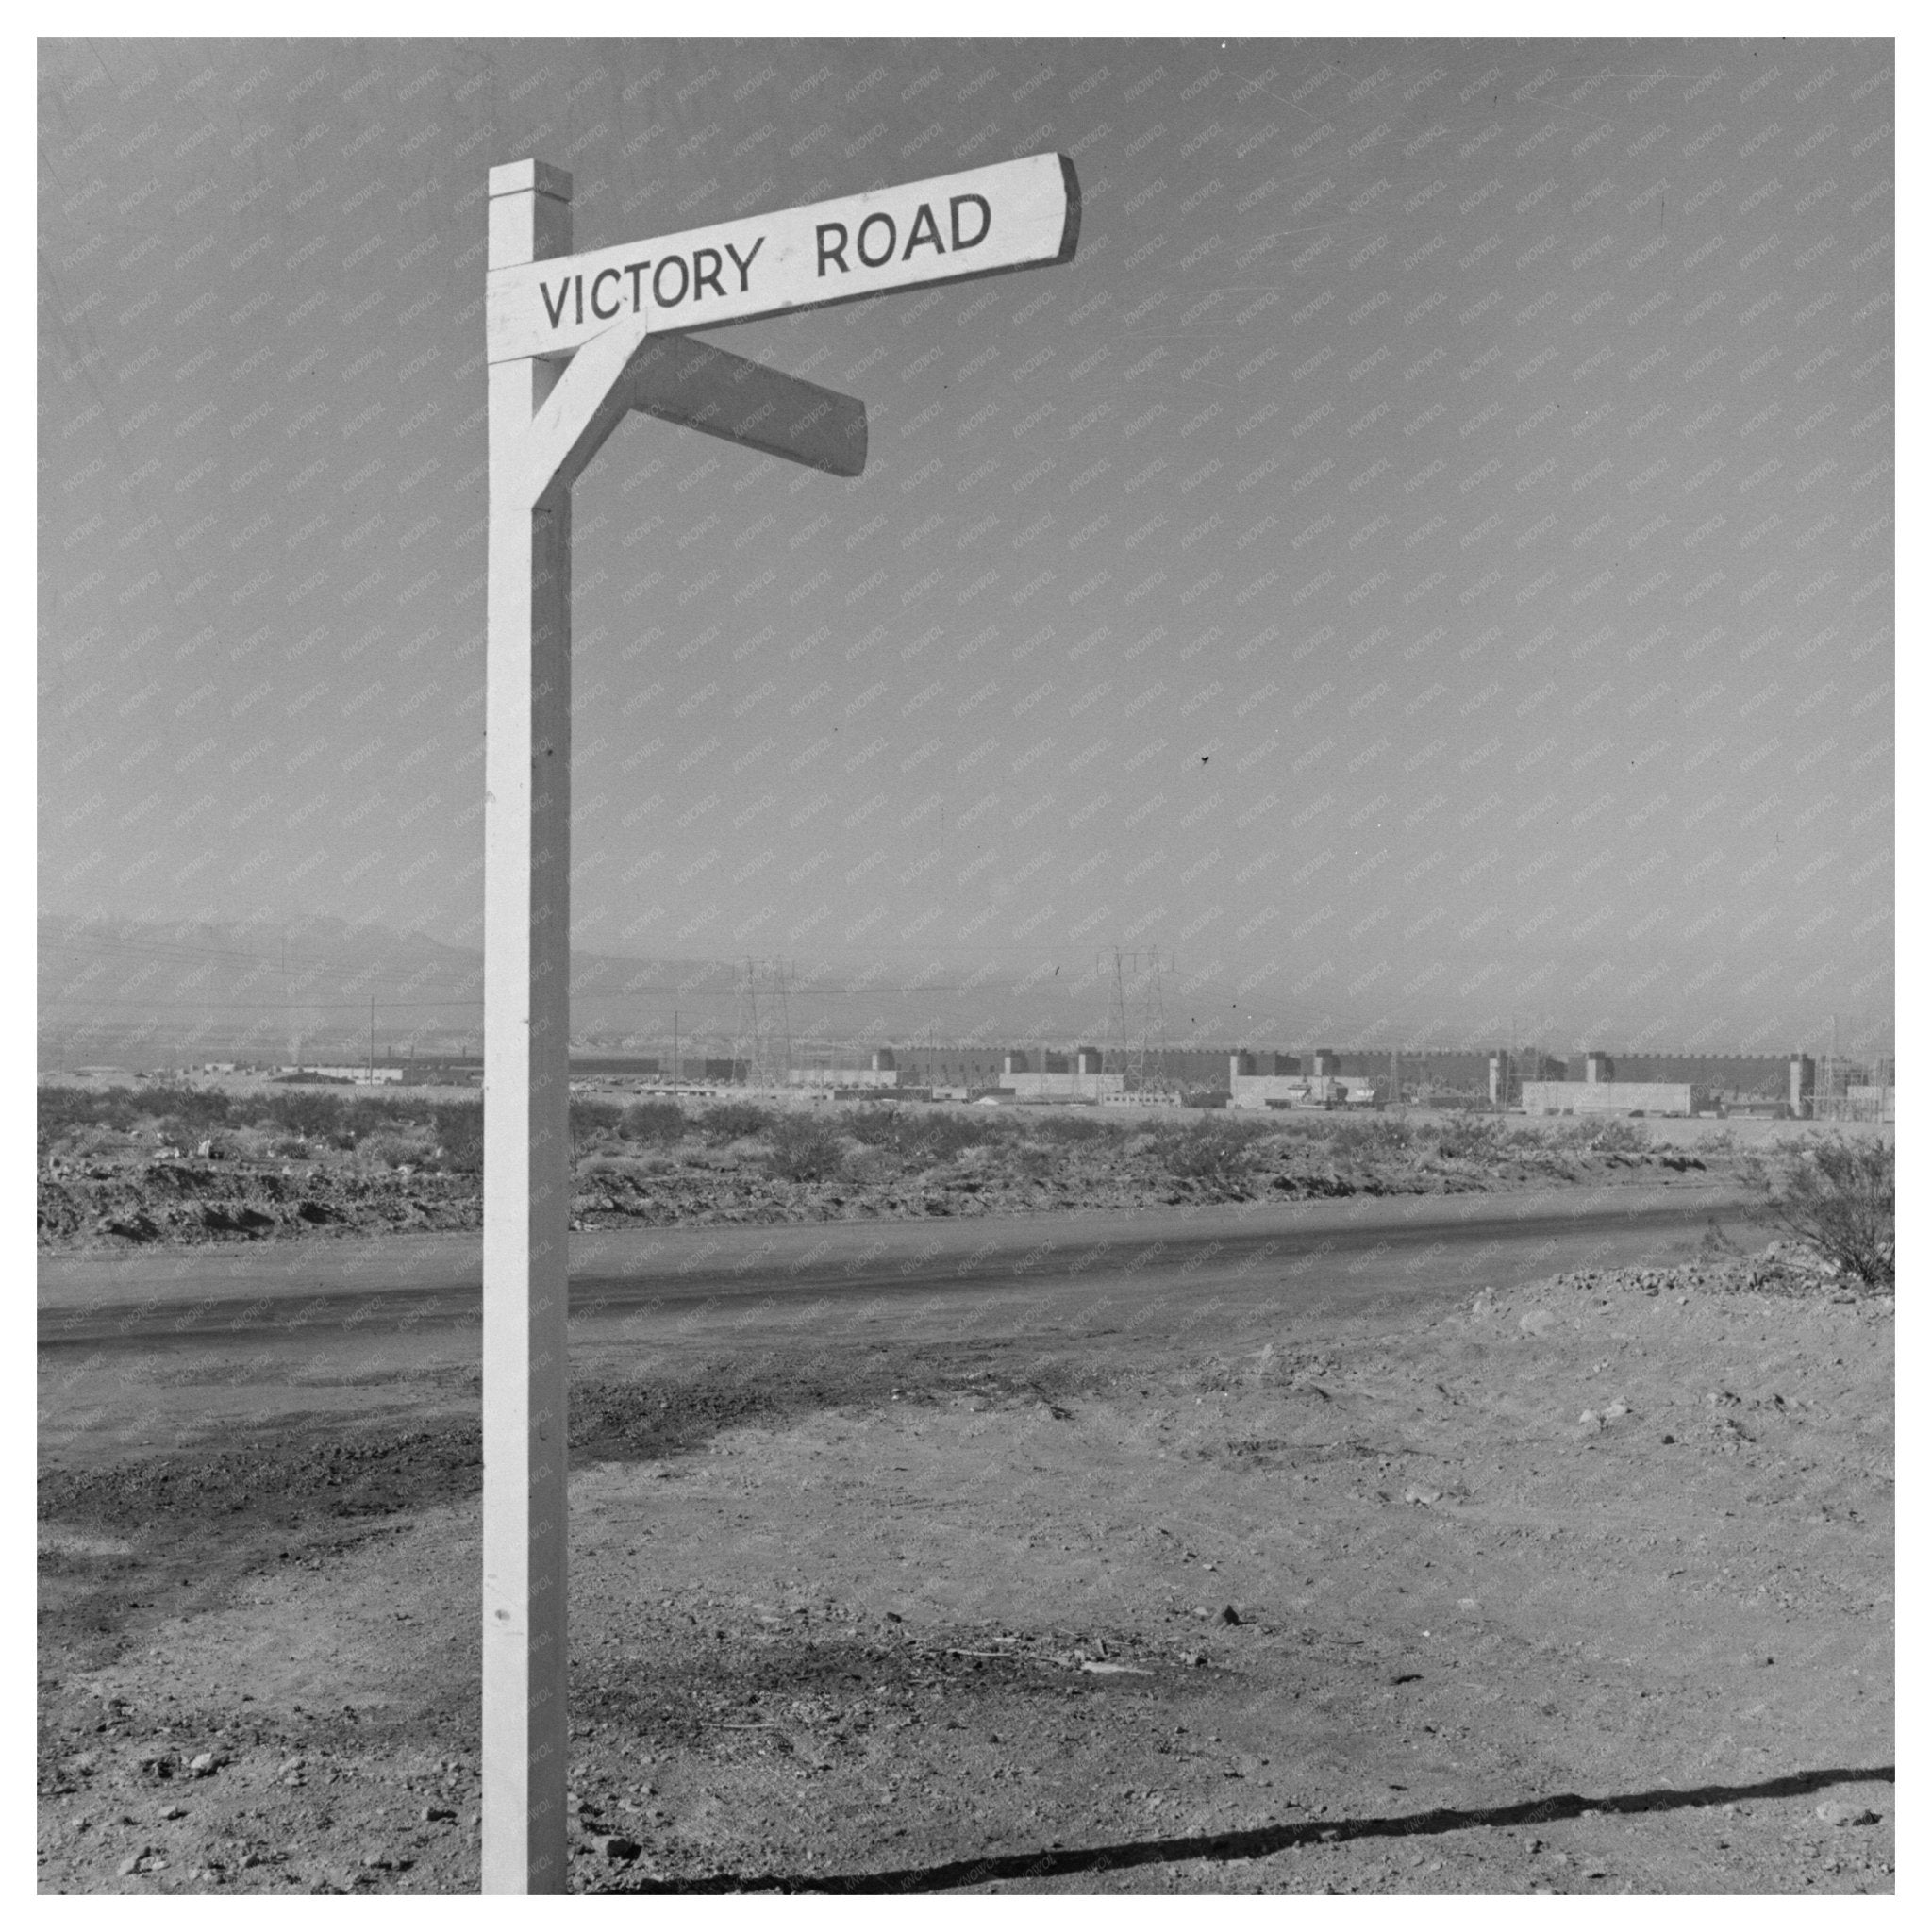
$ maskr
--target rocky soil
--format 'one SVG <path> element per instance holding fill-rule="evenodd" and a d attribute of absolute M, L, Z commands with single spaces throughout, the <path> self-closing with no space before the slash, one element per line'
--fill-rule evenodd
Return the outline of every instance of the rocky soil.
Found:
<path fill-rule="evenodd" d="M 573 1225 L 580 1229 L 993 1215 L 1058 1208 L 1131 1208 L 1200 1202 L 1508 1191 L 1573 1182 L 1652 1184 L 1674 1176 L 1722 1179 L 1733 1165 L 1728 1149 L 1701 1154 L 1648 1142 L 1641 1127 L 1618 1121 L 1587 1132 L 1375 1133 L 1367 1123 L 1207 1121 L 1155 1129 L 1113 1124 L 1078 1140 L 1033 1121 L 975 1122 L 986 1137 L 943 1156 L 831 1130 L 841 1148 L 831 1172 L 815 1178 L 788 1178 L 757 1135 L 708 1145 L 696 1129 L 687 1141 L 641 1151 L 612 1132 L 583 1136 L 575 1164 Z M 244 1134 L 208 1138 L 187 1149 L 158 1149 L 154 1133 L 113 1134 L 94 1127 L 43 1148 L 38 1177 L 39 1245 L 60 1252 L 417 1231 L 458 1231 L 481 1228 L 481 1174 L 441 1168 L 429 1142 L 340 1148 L 316 1139 L 291 1157 Z"/>
<path fill-rule="evenodd" d="M 573 1392 L 573 1886 L 586 1891 L 1888 1892 L 1892 1887 L 1892 1308 L 1774 1252 L 1320 1317 L 1192 1309 L 1162 1342 L 1100 1332 L 1048 1353 L 992 1328 L 785 1354 L 760 1336 L 680 1378 L 602 1379 Z M 361 1435 L 292 1424 L 163 1458 L 42 1475 L 39 1884 L 58 1892 L 463 1892 L 477 1885 L 476 1435 L 473 1422 Z"/>

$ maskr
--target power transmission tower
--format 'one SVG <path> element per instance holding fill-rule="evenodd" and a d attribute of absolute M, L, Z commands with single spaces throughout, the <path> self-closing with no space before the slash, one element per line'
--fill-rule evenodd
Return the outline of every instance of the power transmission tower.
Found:
<path fill-rule="evenodd" d="M 1178 1094 L 1177 1085 L 1169 1077 L 1164 977 L 1176 973 L 1174 955 L 1156 949 L 1124 951 L 1115 947 L 1111 954 L 1112 985 L 1110 1002 L 1108 1043 L 1125 1078 L 1126 1091 L 1147 1094 Z M 1105 966 L 1106 955 L 1096 963 Z"/>
<path fill-rule="evenodd" d="M 733 1058 L 743 1064 L 746 1083 L 762 1088 L 786 1086 L 793 1054 L 789 1004 L 789 976 L 782 959 L 758 960 L 748 956 L 738 986 L 737 1015 Z M 762 1009 L 759 1002 L 760 981 L 766 996 Z"/>
<path fill-rule="evenodd" d="M 779 1085 L 789 1084 L 792 1060 L 793 1046 L 789 1001 L 790 974 L 781 959 L 777 964 L 777 991 L 780 1035 L 782 1042 L 782 1064 L 779 1074 Z"/>

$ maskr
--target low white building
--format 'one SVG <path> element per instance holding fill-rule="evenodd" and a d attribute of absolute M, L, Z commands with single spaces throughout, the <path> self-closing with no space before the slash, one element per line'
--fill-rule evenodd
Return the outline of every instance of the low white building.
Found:
<path fill-rule="evenodd" d="M 1102 1073 L 1102 1057 L 1098 1049 L 1081 1048 L 1071 1056 L 1051 1052 L 1041 1055 L 1043 1064 L 1038 1071 L 1029 1066 L 1025 1052 L 1007 1052 L 997 1085 L 1019 1099 L 1091 1102 L 1115 1099 L 1125 1093 L 1125 1074 Z"/>
<path fill-rule="evenodd" d="M 403 1067 L 378 1065 L 372 1068 L 365 1063 L 361 1065 L 308 1065 L 298 1067 L 285 1067 L 277 1070 L 285 1074 L 308 1074 L 333 1081 L 340 1081 L 355 1084 L 401 1084 L 406 1074 Z"/>
<path fill-rule="evenodd" d="M 1315 1056 L 1316 1072 L 1302 1072 L 1300 1060 L 1285 1055 L 1262 1056 L 1241 1052 L 1230 1057 L 1229 1080 L 1230 1106 L 1252 1109 L 1304 1108 L 1371 1107 L 1382 1104 L 1387 1094 L 1382 1083 L 1367 1076 L 1344 1075 L 1333 1071 L 1337 1057 L 1324 1051 Z M 1272 1070 L 1259 1071 L 1257 1061 L 1263 1057 L 1272 1059 Z"/>
<path fill-rule="evenodd" d="M 1124 1075 L 1120 1074 L 1086 1073 L 1075 1070 L 1061 1072 L 1020 1072 L 1002 1074 L 998 1083 L 1002 1090 L 1012 1093 L 1018 1099 L 1083 1101 L 1091 1102 L 1121 1096 L 1124 1093 Z"/>
<path fill-rule="evenodd" d="M 816 1067 L 791 1070 L 787 1076 L 789 1085 L 815 1090 L 891 1090 L 902 1084 L 893 1050 L 880 1047 L 871 1053 L 869 1065 L 863 1068 Z"/>
<path fill-rule="evenodd" d="M 1252 1109 L 1372 1108 L 1385 1103 L 1382 1084 L 1363 1076 L 1318 1075 L 1287 1076 L 1260 1075 L 1231 1076 L 1230 1106 Z"/>
<path fill-rule="evenodd" d="M 900 1083 L 900 1073 L 894 1068 L 814 1068 L 791 1069 L 787 1077 L 790 1085 L 812 1090 L 896 1089 Z"/>
<path fill-rule="evenodd" d="M 1531 1116 L 1594 1113 L 1688 1116 L 1702 1110 L 1700 1091 L 1687 1083 L 1600 1080 L 1566 1081 L 1523 1081 L 1521 1091 L 1523 1110 Z"/>

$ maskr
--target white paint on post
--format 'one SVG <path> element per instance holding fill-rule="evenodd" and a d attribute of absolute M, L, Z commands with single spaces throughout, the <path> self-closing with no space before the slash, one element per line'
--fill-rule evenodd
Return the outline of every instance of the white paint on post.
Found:
<path fill-rule="evenodd" d="M 540 508 L 530 483 L 528 446 L 532 418 L 557 378 L 556 367 L 525 358 L 489 370 L 485 954 L 484 1483 L 482 1682 L 483 1890 L 493 1893 L 557 1893 L 566 1890 L 567 1659 L 566 1485 L 570 737 L 569 491 Z M 570 177 L 531 161 L 491 171 L 490 263 L 536 259 L 570 246 Z"/>
<path fill-rule="evenodd" d="M 565 355 L 625 319 L 653 310 L 652 332 L 665 335 L 1073 259 L 1077 241 L 1081 202 L 1074 165 L 1064 155 L 1047 154 L 558 258 L 491 257 L 486 282 L 487 353 L 491 360 Z"/>
<path fill-rule="evenodd" d="M 562 1893 L 568 1879 L 567 1441 L 569 1147 L 570 602 L 571 488 L 624 414 L 635 409 L 842 476 L 860 474 L 868 440 L 863 404 L 705 344 L 653 341 L 701 325 L 1073 258 L 1079 195 L 1071 161 L 1048 156 L 763 218 L 758 246 L 729 253 L 744 271 L 738 308 L 666 323 L 633 248 L 571 258 L 570 175 L 530 159 L 489 171 L 489 400 L 485 951 L 484 1480 L 482 1693 L 484 1891 Z M 551 333 L 509 325 L 515 275 L 541 291 Z M 615 257 L 636 271 L 629 308 L 608 308 Z M 710 244 L 695 244 L 686 269 L 702 291 L 711 274 Z M 771 242 L 774 276 L 753 291 L 750 270 Z M 594 326 L 581 326 L 575 308 L 588 274 Z M 872 279 L 823 283 L 852 274 L 847 246 Z M 728 239 L 745 224 L 695 233 Z"/>

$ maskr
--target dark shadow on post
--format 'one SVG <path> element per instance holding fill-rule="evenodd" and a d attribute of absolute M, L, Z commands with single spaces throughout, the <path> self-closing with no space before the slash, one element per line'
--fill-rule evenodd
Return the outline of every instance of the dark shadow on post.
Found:
<path fill-rule="evenodd" d="M 719 1875 L 683 1885 L 638 1878 L 610 1888 L 627 1893 L 732 1894 L 760 1892 L 840 1894 L 924 1893 L 996 1881 L 1034 1881 L 1191 1859 L 1228 1861 L 1263 1857 L 1299 1846 L 1365 1838 L 1421 1837 L 1468 1829 L 1542 1824 L 1593 1811 L 1620 1815 L 1694 1808 L 1749 1800 L 1804 1796 L 1837 1785 L 1896 1781 L 1894 1765 L 1810 1771 L 1748 1784 L 1655 1790 L 1594 1798 L 1567 1793 L 1484 1809 L 1441 1809 L 1389 1817 L 1317 1821 L 1199 1836 L 986 1857 L 932 1866 L 866 1874 Z"/>

